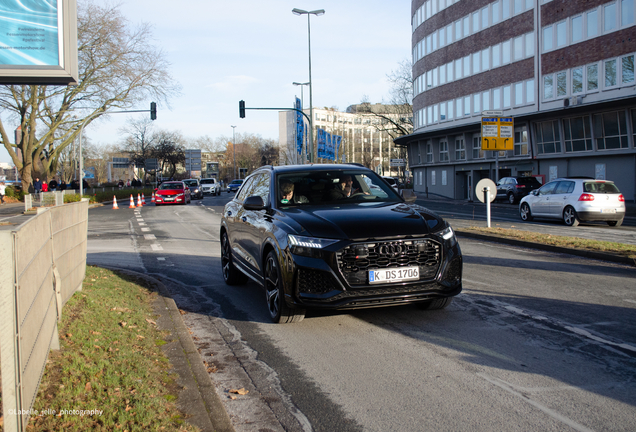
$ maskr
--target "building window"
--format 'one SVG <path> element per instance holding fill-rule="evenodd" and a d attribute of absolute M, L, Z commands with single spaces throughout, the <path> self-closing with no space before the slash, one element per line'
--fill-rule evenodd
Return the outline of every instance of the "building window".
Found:
<path fill-rule="evenodd" d="M 442 121 L 446 120 L 446 102 L 444 102 L 440 104 L 440 121 Z"/>
<path fill-rule="evenodd" d="M 586 16 L 587 26 L 587 37 L 590 38 L 598 36 L 598 13 L 596 9 L 587 12 Z"/>
<path fill-rule="evenodd" d="M 449 160 L 449 155 L 448 142 L 446 141 L 440 141 L 439 143 L 439 147 L 440 151 L 439 152 L 440 158 L 440 162 L 448 162 Z"/>
<path fill-rule="evenodd" d="M 482 149 L 481 136 L 479 135 L 474 135 L 473 137 L 473 141 L 472 158 L 475 159 L 484 159 L 485 155 L 485 153 Z M 636 115 L 636 110 L 635 112 L 635 117 Z"/>
<path fill-rule="evenodd" d="M 528 138 L 527 127 L 523 125 L 523 127 L 515 129 L 514 138 L 514 156 L 523 156 L 528 155 Z"/>
<path fill-rule="evenodd" d="M 573 17 L 571 21 L 572 25 L 571 31 L 572 33 L 571 35 L 572 43 L 575 43 L 583 39 L 583 15 L 578 15 L 580 16 Z"/>
<path fill-rule="evenodd" d="M 490 108 L 490 95 L 489 91 L 487 91 L 482 93 L 482 100 L 483 110 L 489 110 Z"/>
<path fill-rule="evenodd" d="M 567 43 L 567 34 L 566 21 L 564 21 L 557 24 L 556 25 L 556 46 L 557 48 L 565 46 Z"/>
<path fill-rule="evenodd" d="M 629 84 L 634 83 L 634 55 L 629 55 L 631 56 L 626 56 L 622 58 L 622 84 Z"/>
<path fill-rule="evenodd" d="M 514 85 L 515 89 L 515 96 L 514 94 L 515 100 L 515 105 L 517 106 L 522 105 L 524 101 L 523 98 L 523 83 L 517 83 Z"/>
<path fill-rule="evenodd" d="M 474 114 L 478 114 L 481 113 L 480 95 L 479 94 L 475 94 L 474 96 L 473 94 L 473 112 Z"/>
<path fill-rule="evenodd" d="M 503 108 L 510 108 L 511 106 L 511 86 L 504 86 L 503 89 Z"/>
<path fill-rule="evenodd" d="M 556 74 L 557 96 L 557 97 L 564 96 L 567 94 L 567 72 L 560 72 Z"/>
<path fill-rule="evenodd" d="M 592 151 L 593 149 L 590 126 L 590 120 L 589 116 L 572 118 L 563 120 L 564 134 L 565 148 L 566 152 L 573 152 Z"/>
<path fill-rule="evenodd" d="M 502 43 L 502 64 L 506 64 L 510 63 L 511 49 L 511 42 L 510 40 Z"/>
<path fill-rule="evenodd" d="M 497 44 L 492 47 L 492 68 L 496 68 L 501 66 L 501 44 Z"/>
<path fill-rule="evenodd" d="M 618 111 L 607 113 L 594 115 L 594 135 L 597 147 L 600 150 L 628 148 L 628 143 L 625 111 Z"/>
<path fill-rule="evenodd" d="M 426 162 L 428 163 L 432 163 L 433 161 L 433 152 L 432 145 L 429 141 L 426 145 Z"/>
<path fill-rule="evenodd" d="M 519 36 L 521 37 L 514 38 L 513 44 L 514 52 L 513 57 L 515 62 L 516 61 L 521 60 L 524 56 L 524 51 L 523 46 L 524 36 Z"/>
<path fill-rule="evenodd" d="M 534 103 L 535 84 L 534 80 L 529 80 L 527 81 L 526 82 L 526 102 L 529 103 Z"/>
<path fill-rule="evenodd" d="M 551 74 L 549 75 L 544 76 L 543 83 L 544 95 L 544 99 L 550 99 L 554 97 L 554 90 L 553 75 Z"/>
<path fill-rule="evenodd" d="M 617 63 L 615 59 L 611 60 L 604 61 L 605 83 L 605 87 L 612 87 L 617 85 L 617 76 L 616 65 Z"/>
<path fill-rule="evenodd" d="M 553 46 L 553 27 L 551 24 L 550 26 L 544 27 L 542 32 L 543 46 L 543 50 L 544 52 L 552 50 Z"/>
<path fill-rule="evenodd" d="M 495 88 L 497 89 L 493 89 L 493 110 L 500 110 L 501 108 L 501 88 Z"/>
<path fill-rule="evenodd" d="M 634 25 L 634 0 L 621 0 L 621 25 L 623 26 Z"/>
<path fill-rule="evenodd" d="M 461 118 L 463 115 L 463 100 L 462 98 L 458 98 L 456 101 L 456 116 L 457 118 Z"/>
<path fill-rule="evenodd" d="M 598 89 L 598 67 L 597 63 L 592 65 L 588 65 L 586 69 L 587 73 L 587 91 L 594 91 Z"/>
<path fill-rule="evenodd" d="M 573 94 L 582 93 L 583 91 L 583 70 L 582 66 L 577 68 L 572 69 L 572 92 Z"/>
<path fill-rule="evenodd" d="M 497 24 L 500 20 L 500 2 L 499 0 L 493 3 L 492 4 L 492 23 L 493 25 Z"/>
<path fill-rule="evenodd" d="M 529 33 L 525 35 L 525 55 L 526 57 L 530 57 L 534 56 L 534 33 Z"/>
<path fill-rule="evenodd" d="M 561 153 L 561 147 L 559 127 L 558 120 L 542 122 L 536 124 L 537 146 L 537 150 L 538 154 L 546 154 Z"/>
<path fill-rule="evenodd" d="M 615 30 L 617 26 L 617 17 L 616 13 L 617 13 L 616 3 L 611 3 L 603 6 L 603 24 L 604 22 L 603 31 L 606 33 Z"/>
<path fill-rule="evenodd" d="M 481 72 L 481 65 L 480 56 L 481 52 L 479 51 L 472 54 L 472 62 L 473 74 L 477 74 Z"/>
<path fill-rule="evenodd" d="M 465 144 L 463 138 L 459 139 L 455 139 L 455 159 L 458 160 L 465 160 L 466 158 Z"/>
<path fill-rule="evenodd" d="M 464 116 L 470 116 L 470 105 L 471 107 L 470 100 L 470 96 L 466 96 L 465 98 L 464 96 Z"/>

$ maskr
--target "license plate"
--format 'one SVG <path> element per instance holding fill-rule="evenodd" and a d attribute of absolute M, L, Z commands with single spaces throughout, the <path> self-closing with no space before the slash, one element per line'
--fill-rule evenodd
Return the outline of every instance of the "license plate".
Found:
<path fill-rule="evenodd" d="M 174 198 L 164 198 L 164 201 L 174 201 Z"/>
<path fill-rule="evenodd" d="M 616 209 L 601 209 L 600 213 L 616 213 Z"/>
<path fill-rule="evenodd" d="M 369 284 L 384 283 L 389 283 L 407 281 L 419 279 L 419 267 L 415 266 L 411 267 L 400 267 L 377 270 L 369 270 Z"/>

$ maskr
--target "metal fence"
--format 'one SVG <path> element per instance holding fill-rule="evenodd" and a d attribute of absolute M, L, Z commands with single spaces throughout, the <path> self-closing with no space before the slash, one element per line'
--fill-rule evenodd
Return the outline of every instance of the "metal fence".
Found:
<path fill-rule="evenodd" d="M 25 431 L 50 349 L 59 349 L 57 322 L 61 316 L 63 306 L 74 292 L 81 289 L 86 267 L 88 212 L 88 199 L 82 201 L 45 209 L 13 231 L 0 231 L 0 361 L 2 381 L 2 399 L 5 431 Z"/>

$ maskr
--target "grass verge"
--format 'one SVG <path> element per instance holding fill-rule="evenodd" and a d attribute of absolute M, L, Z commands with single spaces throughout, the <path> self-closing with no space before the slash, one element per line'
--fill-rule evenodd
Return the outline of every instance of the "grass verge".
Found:
<path fill-rule="evenodd" d="M 496 236 L 500 237 L 568 248 L 577 249 L 582 249 L 599 252 L 604 252 L 611 253 L 631 258 L 636 260 L 636 246 L 628 244 L 592 240 L 576 237 L 559 236 L 504 228 L 494 228 L 471 227 L 458 229 L 457 232 L 466 231 Z"/>
<path fill-rule="evenodd" d="M 158 295 L 140 281 L 97 267 L 87 267 L 83 290 L 75 293 L 64 308 L 62 321 L 59 325 L 61 350 L 51 352 L 33 409 L 41 414 L 31 417 L 27 430 L 103 431 L 168 430 L 193 431 L 197 429 L 185 423 L 180 412 L 175 405 L 179 388 L 169 370 L 171 365 L 160 349 L 165 337 L 156 327 L 152 303 Z"/>

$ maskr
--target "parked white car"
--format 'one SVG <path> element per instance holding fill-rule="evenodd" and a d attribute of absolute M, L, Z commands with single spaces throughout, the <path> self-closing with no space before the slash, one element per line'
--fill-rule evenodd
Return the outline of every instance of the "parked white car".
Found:
<path fill-rule="evenodd" d="M 382 176 L 383 179 L 396 191 L 398 191 L 398 183 L 395 178 L 387 176 Z"/>
<path fill-rule="evenodd" d="M 610 226 L 621 226 L 625 215 L 625 199 L 616 186 L 612 181 L 598 180 L 587 178 L 561 178 L 550 182 L 538 189 L 534 190 L 520 201 L 519 211 L 521 219 L 525 221 L 531 221 L 534 217 L 541 218 L 561 219 L 568 226 L 576 226 L 581 222 L 588 222 L 597 221 L 606 222 Z"/>
<path fill-rule="evenodd" d="M 205 178 L 200 180 L 200 183 L 202 188 L 203 194 L 212 194 L 217 196 L 221 194 L 220 183 L 214 178 Z"/>

